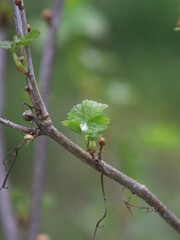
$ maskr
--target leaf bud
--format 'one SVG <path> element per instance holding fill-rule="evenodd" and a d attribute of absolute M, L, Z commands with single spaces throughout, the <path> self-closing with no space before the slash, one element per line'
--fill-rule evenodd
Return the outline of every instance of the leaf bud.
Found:
<path fill-rule="evenodd" d="M 30 88 L 26 85 L 24 88 L 25 91 L 29 92 L 30 90 Z"/>
<path fill-rule="evenodd" d="M 34 119 L 34 115 L 32 111 L 33 110 L 26 110 L 22 115 L 23 119 L 26 121 L 32 121 Z"/>
<path fill-rule="evenodd" d="M 94 150 L 92 151 L 96 150 L 96 141 L 92 140 L 90 141 L 89 141 L 88 145 L 88 149 L 90 150 Z"/>
<path fill-rule="evenodd" d="M 26 134 L 24 137 L 24 141 L 28 143 L 30 143 L 34 140 L 34 136 L 30 134 Z"/>
<path fill-rule="evenodd" d="M 50 240 L 49 236 L 45 234 L 39 234 L 36 239 L 37 240 Z"/>
<path fill-rule="evenodd" d="M 28 34 L 31 30 L 31 28 L 30 24 L 27 24 L 27 26 Z"/>
<path fill-rule="evenodd" d="M 42 18 L 48 22 L 49 24 L 52 18 L 52 10 L 50 9 L 44 9 L 42 12 Z"/>
<path fill-rule="evenodd" d="M 99 140 L 99 144 L 102 148 L 103 147 L 106 145 L 106 139 L 103 137 L 102 136 Z"/>
<path fill-rule="evenodd" d="M 24 56 L 21 56 L 19 59 L 22 64 L 24 63 Z"/>

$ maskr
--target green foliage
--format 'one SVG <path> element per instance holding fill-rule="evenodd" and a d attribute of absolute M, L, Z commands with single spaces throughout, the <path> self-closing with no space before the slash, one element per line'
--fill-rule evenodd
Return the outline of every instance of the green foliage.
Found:
<path fill-rule="evenodd" d="M 13 59 L 18 70 L 19 71 L 25 74 L 29 73 L 28 72 L 28 69 L 27 64 L 25 58 L 25 52 L 23 48 L 24 53 L 24 57 L 23 61 L 21 60 L 20 59 L 16 53 L 17 53 L 23 45 L 24 49 L 26 47 L 34 40 L 40 35 L 40 31 L 36 30 L 31 30 L 28 34 L 23 37 L 15 35 L 13 39 L 13 41 L 6 41 L 0 42 L 0 48 L 9 49 L 11 49 L 10 50 L 12 54 Z"/>
<path fill-rule="evenodd" d="M 29 73 L 28 72 L 28 69 L 27 64 L 24 56 L 23 60 L 22 62 L 16 53 L 14 53 L 12 54 L 13 58 L 13 59 L 18 70 L 19 71 L 25 74 Z M 25 56 L 25 53 L 24 54 Z"/>
<path fill-rule="evenodd" d="M 28 34 L 23 37 L 15 36 L 14 39 L 13 44 L 11 49 L 12 53 L 17 52 L 20 48 L 22 46 L 27 47 L 28 43 L 29 44 L 38 37 L 39 37 L 40 33 L 38 30 L 31 30 Z"/>
<path fill-rule="evenodd" d="M 103 112 L 108 106 L 108 105 L 96 102 L 97 101 L 87 100 L 83 100 L 82 103 L 75 106 L 72 109 L 68 114 L 68 119 L 64 121 L 62 121 L 62 125 L 66 126 L 70 128 L 74 131 L 81 135 L 85 141 L 86 144 L 90 141 L 96 140 L 100 135 L 103 131 L 107 129 L 111 122 L 109 117 L 104 114 Z"/>
<path fill-rule="evenodd" d="M 19 49 L 20 51 L 21 46 L 27 47 L 27 45 L 31 43 L 34 40 L 40 35 L 40 31 L 36 30 L 31 30 L 28 34 L 23 37 L 15 35 L 13 39 L 13 41 L 8 41 L 0 42 L 0 48 L 9 49 L 11 49 L 11 52 L 14 53 L 18 51 Z"/>

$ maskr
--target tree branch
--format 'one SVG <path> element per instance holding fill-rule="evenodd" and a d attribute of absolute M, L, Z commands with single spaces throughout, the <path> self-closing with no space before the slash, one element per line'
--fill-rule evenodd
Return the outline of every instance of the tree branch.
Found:
<path fill-rule="evenodd" d="M 29 72 L 28 75 L 28 79 L 29 95 L 33 104 L 35 108 L 37 117 L 38 119 L 47 123 L 51 123 L 51 118 L 50 120 L 49 114 L 43 101 L 38 88 L 34 72 L 31 53 L 30 46 L 27 46 L 26 51 L 26 59 Z M 13 5 L 14 17 L 17 33 L 21 33 L 23 36 L 27 34 L 27 24 L 26 15 L 25 11 L 24 4 L 23 0 L 21 1 L 22 6 L 21 8 L 16 6 L 14 0 L 11 1 L 13 1 Z"/>
<path fill-rule="evenodd" d="M 123 186 L 127 188 L 145 201 L 152 207 L 154 208 L 154 209 L 161 217 L 163 219 L 172 227 L 179 233 L 180 233 L 180 219 L 177 218 L 159 199 L 144 185 L 142 185 L 136 181 L 121 172 L 115 168 L 114 168 L 103 161 L 101 161 L 104 172 L 104 174 L 122 185 Z M 100 169 L 97 165 L 95 161 L 93 161 L 91 156 L 85 151 L 66 137 L 53 126 L 52 125 L 47 128 L 41 130 L 43 131 L 45 130 L 44 134 L 46 134 L 78 158 L 95 169 L 101 172 L 101 167 Z"/>
<path fill-rule="evenodd" d="M 37 139 L 35 147 L 34 173 L 32 180 L 32 192 L 31 209 L 31 213 L 29 227 L 29 233 L 28 240 L 34 240 L 38 233 L 40 222 L 41 212 L 41 208 L 43 192 L 45 179 L 45 171 L 47 158 L 48 140 L 46 136 L 41 138 Z M 55 0 L 53 9 L 52 14 L 52 19 L 50 20 L 50 24 L 48 24 L 47 38 L 46 40 L 40 73 L 40 87 L 43 98 L 47 108 L 49 108 L 49 102 L 51 86 L 51 82 L 53 71 L 55 52 L 56 48 L 57 34 L 57 29 L 60 22 L 59 20 L 61 16 L 62 10 L 63 0 Z"/>
<path fill-rule="evenodd" d="M 36 134 L 37 132 L 37 128 L 28 128 L 23 126 L 10 121 L 10 120 L 5 119 L 0 117 L 0 122 L 1 124 L 14 129 L 17 130 L 22 133 L 32 133 Z"/>
<path fill-rule="evenodd" d="M 18 227 L 16 221 L 11 204 L 9 191 L 1 191 L 0 196 L 0 212 L 2 227 L 2 231 L 3 229 L 5 239 L 8 240 L 10 239 L 17 240 L 19 239 L 18 231 Z M 4 80 L 5 70 L 5 51 L 2 49 L 0 49 L 0 115 L 2 115 L 3 114 L 4 104 L 5 79 Z M 0 124 L 0 183 L 4 181 L 3 180 L 5 175 L 5 169 L 3 165 L 4 149 L 3 139 L 2 132 L 2 127 Z M 0 20 L 0 41 L 4 41 L 6 38 L 6 33 L 5 29 L 1 24 L 1 18 Z"/>

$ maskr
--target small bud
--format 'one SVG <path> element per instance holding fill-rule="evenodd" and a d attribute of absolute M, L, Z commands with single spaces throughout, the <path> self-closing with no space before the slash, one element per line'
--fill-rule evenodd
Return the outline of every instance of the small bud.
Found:
<path fill-rule="evenodd" d="M 96 141 L 92 140 L 90 141 L 89 141 L 88 145 L 88 149 L 94 151 L 96 151 Z"/>
<path fill-rule="evenodd" d="M 27 24 L 27 26 L 28 34 L 31 30 L 31 28 L 30 24 Z"/>
<path fill-rule="evenodd" d="M 20 7 L 21 6 L 22 2 L 21 0 L 15 0 L 15 5 Z"/>
<path fill-rule="evenodd" d="M 31 110 L 27 110 L 22 114 L 22 118 L 23 117 L 25 121 L 32 121 L 34 119 L 34 115 L 32 111 Z"/>
<path fill-rule="evenodd" d="M 39 234 L 36 239 L 37 240 L 50 240 L 49 236 L 45 234 Z"/>
<path fill-rule="evenodd" d="M 30 88 L 26 85 L 24 88 L 25 91 L 29 92 L 30 90 Z"/>
<path fill-rule="evenodd" d="M 24 63 L 24 56 L 21 56 L 19 59 L 21 63 Z"/>
<path fill-rule="evenodd" d="M 0 28 L 3 27 L 7 27 L 7 26 L 9 23 L 10 18 L 9 9 L 7 5 L 4 5 L 0 7 L 1 8 L 0 12 L 1 10 L 0 17 Z"/>
<path fill-rule="evenodd" d="M 102 137 L 99 139 L 99 145 L 102 147 L 106 145 L 106 139 Z"/>
<path fill-rule="evenodd" d="M 42 18 L 48 22 L 49 24 L 52 18 L 52 10 L 50 9 L 44 9 L 42 12 Z"/>
<path fill-rule="evenodd" d="M 28 143 L 30 143 L 34 140 L 34 136 L 30 134 L 26 134 L 24 137 L 24 141 Z"/>

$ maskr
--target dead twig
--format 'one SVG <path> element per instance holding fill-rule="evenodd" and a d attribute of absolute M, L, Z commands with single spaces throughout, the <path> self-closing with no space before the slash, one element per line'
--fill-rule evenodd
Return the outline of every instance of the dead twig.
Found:
<path fill-rule="evenodd" d="M 104 212 L 102 216 L 97 223 L 95 229 L 93 237 L 93 240 L 95 240 L 96 235 L 97 231 L 98 228 L 102 228 L 104 226 L 100 226 L 100 224 L 102 221 L 107 215 L 107 200 L 105 192 L 104 183 L 104 172 L 103 167 L 101 161 L 102 157 L 102 153 L 103 147 L 104 147 L 106 143 L 104 138 L 100 138 L 99 142 L 98 159 L 97 158 L 101 171 L 101 186 L 103 195 L 104 205 Z"/>
<path fill-rule="evenodd" d="M 95 229 L 94 233 L 93 240 L 95 240 L 96 235 L 98 227 L 99 228 L 101 228 L 105 226 L 100 226 L 100 224 L 102 221 L 107 215 L 107 200 L 104 187 L 104 182 L 103 177 L 104 175 L 102 171 L 101 176 L 101 184 L 103 196 L 104 204 L 104 211 L 103 215 L 97 223 Z"/>
<path fill-rule="evenodd" d="M 156 212 L 156 209 L 153 207 L 144 206 L 140 206 L 130 203 L 130 198 L 129 196 L 128 200 L 126 200 L 124 192 L 124 185 L 122 188 L 122 199 L 125 205 L 130 213 L 130 214 L 133 218 L 133 213 L 131 209 L 131 207 L 136 208 L 140 210 L 146 210 L 146 212 Z"/>
<path fill-rule="evenodd" d="M 0 188 L 1 191 L 4 187 L 4 189 L 8 189 L 8 187 L 6 187 L 6 183 L 9 176 L 14 165 L 18 155 L 20 149 L 24 146 L 25 142 L 24 140 L 23 142 L 22 142 L 13 149 L 10 151 L 8 153 L 5 157 L 3 163 L 7 172 L 7 173 L 1 187 Z M 13 160 L 10 166 L 10 167 L 8 171 L 7 160 L 10 154 L 14 155 L 13 156 Z"/>

